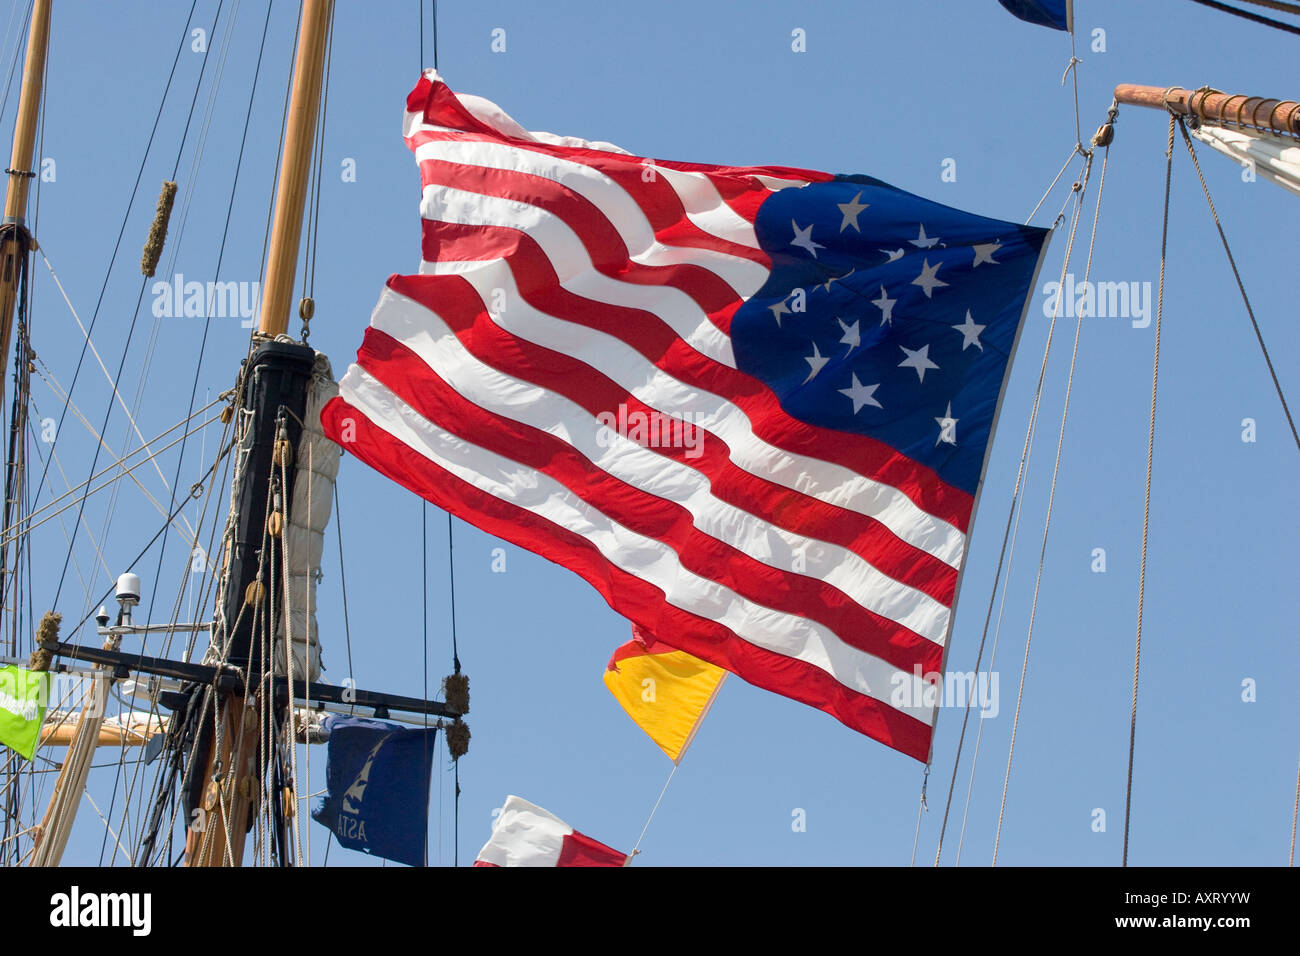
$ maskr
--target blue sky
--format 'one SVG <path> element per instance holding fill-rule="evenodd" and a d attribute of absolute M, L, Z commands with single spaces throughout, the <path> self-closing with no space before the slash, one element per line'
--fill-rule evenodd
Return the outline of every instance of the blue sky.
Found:
<path fill-rule="evenodd" d="M 492 98 L 526 127 L 614 142 L 638 154 L 699 162 L 787 165 L 866 175 L 976 214 L 1023 221 L 1076 141 L 1067 35 L 1017 22 L 993 0 L 611 4 L 440 3 L 439 68 L 453 88 Z M 1285 864 L 1289 839 L 1300 719 L 1294 566 L 1296 453 L 1182 143 L 1175 153 L 1130 856 L 1132 864 Z M 999 864 L 1117 865 L 1120 859 L 1154 323 L 1137 329 L 1128 318 L 1085 318 L 999 850 Z M 455 521 L 456 608 L 460 656 L 471 678 L 473 743 L 461 771 L 460 862 L 472 860 L 506 794 L 520 794 L 616 848 L 631 850 L 671 766 L 605 691 L 600 672 L 629 628 L 577 576 Z M 725 686 L 648 830 L 637 865 L 907 865 L 912 855 L 922 767 L 809 708 L 732 680 Z M 386 276 L 418 266 L 418 175 L 399 134 L 404 97 L 432 57 L 431 30 L 421 58 L 415 3 L 339 1 L 329 89 L 312 344 L 329 353 L 340 376 L 355 351 Z M 189 4 L 59 2 L 55 11 L 42 156 L 55 160 L 56 179 L 41 184 L 37 236 L 84 322 L 93 311 Z M 209 45 L 195 122 L 181 154 L 181 197 L 160 275 L 256 282 L 297 4 L 275 2 L 224 259 L 215 268 L 266 7 L 227 0 Z M 1119 81 L 1293 97 L 1296 39 L 1180 1 L 1076 0 L 1081 118 L 1085 140 L 1102 120 Z M 358 686 L 422 694 L 421 500 L 346 457 L 339 482 L 354 666 Z M 1075 322 L 1063 317 L 1051 355 L 996 661 L 1000 710 L 984 726 L 961 863 L 990 863 Z M 1284 388 L 1300 363 L 1290 287 L 1297 199 L 1203 148 L 1202 163 Z M 959 604 L 949 668 L 973 667 L 1049 321 L 1042 286 L 1059 275 L 1066 240 L 1055 236 L 1030 307 L 991 457 Z M 1096 281 L 1158 282 L 1166 120 L 1157 112 L 1124 108 L 1116 130 L 1092 270 Z M 141 281 L 134 267 L 161 179 L 171 175 L 203 56 L 184 48 L 93 336 L 111 371 L 121 357 Z M 138 425 L 150 437 L 183 418 L 203 336 L 202 318 L 154 318 L 147 288 L 122 378 L 130 401 L 154 340 Z M 110 513 L 104 559 L 115 576 L 161 523 L 135 486 L 124 482 L 119 498 L 91 497 L 85 516 L 97 539 Z M 43 264 L 35 266 L 34 349 L 66 387 L 82 340 Z M 446 515 L 428 506 L 429 688 L 451 669 Z M 932 863 L 962 715 L 942 711 L 916 862 Z M 319 603 L 327 680 L 347 677 L 338 550 L 330 532 Z M 199 398 L 230 388 L 248 336 L 237 318 L 213 319 L 199 376 Z M 66 545 L 53 521 L 34 542 L 36 613 L 51 602 Z M 189 558 L 173 537 L 155 582 L 156 550 L 139 569 L 165 620 Z M 437 768 L 431 807 L 431 862 L 452 862 L 451 773 Z M 87 474 L 94 446 L 70 417 L 57 449 L 74 484 Z M 65 860 L 96 864 L 105 829 L 85 804 Z M 97 426 L 110 393 L 102 373 L 88 365 L 73 398 Z M 227 33 L 232 41 L 199 164 L 193 164 L 199 124 Z M 954 862 L 973 740 L 968 739 L 943 858 Z M 97 597 L 112 582 L 82 532 L 76 553 Z M 59 606 L 69 624 L 82 617 L 84 592 L 73 575 Z M 1068 174 L 1033 222 L 1048 226 L 1068 193 Z M 119 408 L 105 433 L 112 448 L 133 447 Z M 112 800 L 113 770 L 93 771 L 91 794 Z M 218 0 L 199 0 L 191 27 L 211 28 Z M 199 477 L 201 448 L 190 446 L 181 470 L 184 485 Z M 1090 201 L 1071 271 L 1082 279 Z M 324 750 L 311 752 L 312 790 L 323 786 Z M 58 410 L 44 383 L 33 386 L 43 416 Z M 326 832 L 312 825 L 312 862 L 322 861 Z M 330 863 L 375 864 L 334 846 Z M 1092 572 L 1095 548 L 1106 549 L 1106 573 Z M 806 53 L 791 50 L 793 30 L 806 31 Z M 492 571 L 495 547 L 505 547 L 506 572 Z M 139 474 L 154 495 L 165 494 L 156 474 Z M 493 30 L 505 30 L 505 52 L 492 52 Z M 1256 441 L 1242 441 L 1245 418 L 1255 420 Z M 170 482 L 175 449 L 160 462 Z M 0 125 L 12 125 L 12 93 Z"/>

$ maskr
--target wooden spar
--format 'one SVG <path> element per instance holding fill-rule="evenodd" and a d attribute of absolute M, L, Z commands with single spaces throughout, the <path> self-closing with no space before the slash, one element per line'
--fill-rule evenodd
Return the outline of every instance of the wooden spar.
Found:
<path fill-rule="evenodd" d="M 83 707 L 73 733 L 65 759 L 56 781 L 52 797 L 37 834 L 30 865 L 34 867 L 59 866 L 83 795 L 94 751 L 98 744 L 105 716 L 109 688 L 114 681 L 113 672 L 102 666 L 91 679 Z M 113 637 L 105 646 L 115 649 L 120 639 Z"/>
<path fill-rule="evenodd" d="M 152 736 L 166 731 L 169 718 L 165 716 L 149 715 L 122 719 L 114 718 L 104 721 L 99 728 L 95 746 L 132 747 L 145 745 Z M 47 715 L 38 746 L 69 746 L 73 744 L 80 726 L 80 720 L 71 718 L 68 714 L 62 714 L 54 720 Z"/>
<path fill-rule="evenodd" d="M 52 0 L 36 0 L 33 7 L 11 157 L 8 172 L 8 187 L 4 211 L 3 239 L 0 243 L 0 383 L 4 378 L 12 337 L 13 317 L 22 262 L 28 249 L 25 216 L 32 170 L 32 165 L 47 53 Z"/>
<path fill-rule="evenodd" d="M 299 37 L 263 293 L 259 332 L 272 338 L 287 331 L 289 307 L 294 283 L 321 90 L 325 50 L 333 9 L 333 0 L 305 0 L 301 10 Z M 267 707 L 255 691 L 251 696 L 239 691 L 218 698 L 215 740 L 210 747 L 200 792 L 200 804 L 191 818 L 186 841 L 186 861 L 189 866 L 241 866 L 250 812 L 260 788 L 258 744 L 262 734 L 262 711 Z M 265 591 L 260 582 L 234 597 L 251 607 L 260 602 Z M 249 427 L 266 429 L 274 421 L 260 421 Z M 231 594 L 220 595 L 223 606 L 230 602 Z M 256 475 L 246 475 L 246 480 L 258 480 Z M 235 641 L 229 631 L 225 640 Z M 262 538 L 259 524 L 256 539 Z"/>
<path fill-rule="evenodd" d="M 1191 116 L 1213 125 L 1265 131 L 1300 139 L 1300 102 L 1230 94 L 1209 90 L 1189 90 L 1177 87 L 1165 88 L 1120 83 L 1115 89 L 1114 98 L 1117 103 L 1170 111 L 1182 116 Z"/>
<path fill-rule="evenodd" d="M 326 41 L 331 17 L 332 0 L 306 0 L 301 17 L 301 38 L 297 55 L 285 137 L 258 331 L 271 337 L 286 332 L 299 252 L 302 224 L 319 106 Z"/>

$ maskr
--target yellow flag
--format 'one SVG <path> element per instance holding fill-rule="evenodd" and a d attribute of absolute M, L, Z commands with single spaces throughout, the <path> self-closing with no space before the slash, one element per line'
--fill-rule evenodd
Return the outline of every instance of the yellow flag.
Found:
<path fill-rule="evenodd" d="M 725 670 L 687 653 L 656 642 L 634 626 L 634 633 L 638 638 L 619 647 L 612 656 L 604 676 L 606 685 L 622 707 L 675 764 L 680 762 L 727 674 Z"/>

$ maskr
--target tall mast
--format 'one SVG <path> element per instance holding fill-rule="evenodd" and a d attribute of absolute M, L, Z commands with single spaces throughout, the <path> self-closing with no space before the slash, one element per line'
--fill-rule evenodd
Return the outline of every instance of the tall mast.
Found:
<path fill-rule="evenodd" d="M 309 346 L 273 341 L 287 330 L 322 84 L 322 73 L 333 0 L 304 0 L 259 324 L 260 344 L 246 362 L 241 400 L 250 415 L 236 454 L 246 455 L 242 478 L 236 480 L 237 517 L 218 603 L 221 615 L 220 637 L 226 661 L 243 669 L 249 676 L 246 692 L 226 694 L 217 700 L 217 733 L 214 737 L 210 716 L 202 721 L 196 758 L 205 768 L 201 781 L 192 781 L 186 796 L 190 827 L 187 837 L 187 863 L 191 866 L 241 865 L 253 798 L 260 791 L 265 762 L 274 758 L 257 747 L 264 734 L 261 715 L 280 706 L 279 701 L 267 701 L 257 689 L 272 663 L 261 657 L 255 635 L 275 628 L 268 601 L 270 579 L 279 549 L 266 524 L 266 502 L 277 494 L 287 501 L 294 476 L 289 466 L 288 487 L 279 487 L 283 449 L 297 444 L 314 357 Z"/>
<path fill-rule="evenodd" d="M 324 57 L 333 0 L 305 0 L 301 16 L 300 40 L 295 67 L 263 293 L 259 332 L 273 337 L 286 331 L 297 262 L 322 83 Z"/>
<path fill-rule="evenodd" d="M 33 242 L 25 220 L 30 183 L 37 173 L 32 168 L 37 127 L 40 115 L 48 45 L 52 0 L 34 0 L 10 162 L 3 222 L 0 226 L 0 391 L 2 395 L 15 321 L 15 310 L 19 305 L 19 290 L 27 270 L 27 258 Z M 28 371 L 24 360 L 17 369 L 4 482 L 3 518 L 0 527 L 5 543 L 0 545 L 0 615 L 13 591 L 9 586 L 21 544 L 14 543 L 15 561 L 11 564 L 9 543 L 15 510 L 21 501 L 26 427 Z M 10 654 L 18 653 L 16 635 L 9 646 Z"/>
<path fill-rule="evenodd" d="M 22 262 L 28 251 L 30 237 L 26 230 L 25 216 L 30 182 L 37 174 L 31 169 L 40 108 L 47 51 L 52 0 L 35 0 L 33 8 L 10 163 L 7 171 L 9 179 L 3 219 L 3 240 L 0 244 L 0 380 L 6 370 L 12 337 L 13 317 Z"/>

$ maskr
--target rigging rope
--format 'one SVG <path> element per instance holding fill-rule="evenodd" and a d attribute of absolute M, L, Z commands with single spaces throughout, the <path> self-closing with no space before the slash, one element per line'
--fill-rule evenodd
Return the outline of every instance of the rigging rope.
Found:
<path fill-rule="evenodd" d="M 1262 337 L 1261 331 L 1248 297 L 1240 274 L 1200 166 L 1199 161 L 1183 120 L 1178 118 L 1178 125 L 1192 160 L 1235 279 L 1284 413 L 1298 449 L 1300 449 L 1300 437 L 1268 350 Z"/>
<path fill-rule="evenodd" d="M 655 815 L 680 764 L 674 762 L 673 767 L 652 809 L 634 846 L 627 859 L 629 863 L 640 852 L 640 845 Z"/>
<path fill-rule="evenodd" d="M 1014 504 L 1015 522 L 1011 537 L 1011 548 L 1008 562 L 1007 577 L 1004 581 L 988 668 L 988 673 L 992 673 L 1000 638 L 1009 584 L 1011 564 L 1014 554 L 1023 507 L 1016 510 Z M 963 809 L 962 822 L 954 865 L 959 865 L 973 792 L 973 787 L 981 746 L 984 725 L 981 721 L 977 735 L 968 782 L 968 787 Z M 1085 283 L 1089 280 L 1108 162 L 1109 148 L 1107 144 L 1103 161 L 1084 277 Z M 1076 329 L 1074 353 L 1071 362 L 1071 379 L 1073 372 L 1078 343 L 1078 329 Z M 990 613 L 997 580 L 995 576 L 995 584 L 990 600 Z M 1063 412 L 1062 421 L 1062 434 L 1064 430 L 1065 417 Z M 1067 407 L 1070 386 L 1067 382 Z"/>
<path fill-rule="evenodd" d="M 1028 225 L 1056 186 L 1061 177 L 1074 159 L 1081 152 L 1077 145 L 1071 149 L 1071 150 L 1060 170 L 1031 212 L 1025 219 L 1024 224 Z"/>
<path fill-rule="evenodd" d="M 1297 778 L 1296 797 L 1293 812 L 1293 819 L 1289 859 L 1288 866 L 1294 866 L 1297 828 L 1297 819 L 1300 818 L 1300 765 L 1298 765 L 1297 772 Z"/>
<path fill-rule="evenodd" d="M 1090 176 L 1092 164 L 1092 154 L 1088 153 L 1083 173 L 1078 183 L 1080 188 L 1075 192 L 1075 205 L 1061 271 L 1060 284 L 1053 311 L 1052 330 L 1059 316 L 1062 305 L 1064 282 L 1070 261 L 1082 209 L 1082 202 Z M 1032 613 L 1031 623 L 1027 638 L 1015 713 L 1012 726 L 1008 757 L 991 865 L 996 866 L 1001 831 L 1004 818 L 1010 771 L 1016 738 L 1026 676 L 1032 630 Z M 1036 428 L 1039 395 L 1037 393 L 1031 417 L 1030 433 L 1027 437 L 1027 446 L 1031 443 L 1032 435 Z M 1038 390 L 1041 394 L 1042 378 L 1045 373 L 1048 356 L 1046 350 Z"/>
<path fill-rule="evenodd" d="M 461 663 L 458 655 L 455 598 L 454 563 L 454 540 L 452 514 L 447 512 L 448 542 L 449 592 L 450 603 L 451 631 L 453 649 L 453 670 L 456 675 L 461 674 Z M 453 758 L 453 783 L 454 787 L 453 816 L 454 837 L 453 842 L 453 866 L 459 867 L 459 800 L 461 793 L 459 782 L 459 757 Z"/>
<path fill-rule="evenodd" d="M 422 671 L 422 698 L 428 700 L 428 554 L 427 531 L 427 514 L 428 502 L 421 498 L 422 564 L 422 628 L 423 648 Z M 424 866 L 429 866 L 429 846 L 427 825 L 425 829 Z M 428 760 L 428 713 L 424 712 L 423 718 L 426 731 L 424 743 L 426 749 L 425 756 Z M 427 816 L 427 806 L 425 811 Z"/>
<path fill-rule="evenodd" d="M 172 172 L 171 178 L 175 179 L 189 130 L 202 81 L 208 62 L 208 56 L 205 52 L 187 117 L 185 128 Z M 140 307 L 148 280 L 142 277 L 137 302 L 132 314 L 132 320 L 123 347 L 122 356 L 116 375 L 116 380 L 120 380 L 127 358 L 130 353 L 130 346 L 139 316 Z M 57 605 L 68 568 L 68 558 L 65 558 L 64 566 L 57 586 L 53 603 Z M 106 411 L 103 424 L 100 429 L 101 434 L 105 431 L 114 406 L 110 403 Z M 216 24 L 219 20 L 225 0 L 220 0 L 213 22 L 211 33 L 215 31 Z M 97 465 L 100 450 L 97 446 L 90 469 L 92 473 Z M 91 325 L 87 331 L 88 337 L 93 328 L 94 322 L 97 317 L 99 307 L 98 303 L 95 312 L 92 316 Z M 75 541 L 78 525 L 74 525 L 73 532 L 73 540 Z M 73 385 L 69 389 L 69 395 L 75 386 L 75 373 Z M 136 184 L 138 188 L 140 178 L 138 175 Z M 79 360 L 77 372 L 79 372 L 81 365 Z M 126 220 L 124 216 L 123 229 L 124 231 Z M 114 257 L 115 259 L 117 250 L 115 246 Z M 143 174 L 143 162 L 140 173 Z M 84 498 L 81 509 L 84 510 Z M 132 199 L 135 195 L 135 190 L 133 190 Z M 84 348 L 81 355 L 84 359 Z M 106 275 L 105 288 L 107 284 L 107 276 Z M 161 116 L 161 104 L 159 114 Z M 150 141 L 152 144 L 152 135 Z"/>
<path fill-rule="evenodd" d="M 1139 578 L 1138 603 L 1127 775 L 1122 865 L 1127 867 L 1130 831 L 1133 773 L 1140 665 L 1141 642 L 1144 612 L 1144 595 L 1148 544 L 1150 500 L 1156 416 L 1156 406 L 1166 262 L 1174 135 L 1177 118 L 1171 111 L 1168 134 L 1167 159 L 1160 268 L 1153 361 L 1152 388 L 1149 424 L 1143 523 Z"/>
<path fill-rule="evenodd" d="M 1031 453 L 1038 412 L 1060 307 L 1059 295 L 1047 335 L 1039 378 L 1036 386 L 1023 449 L 1014 486 L 984 626 L 975 664 L 975 673 L 979 672 L 987 639 L 992 613 L 1004 564 L 1008 556 L 1008 540 L 1012 543 L 1012 557 L 1014 553 L 1014 540 L 1012 536 L 1013 517 L 1017 531 L 1019 523 L 1017 507 L 1024 485 L 1027 464 Z M 1046 200 L 1075 156 L 1082 155 L 1085 160 L 1084 170 L 1066 199 L 1067 205 L 1071 196 L 1076 196 L 1076 212 L 1062 268 L 1062 283 L 1068 266 L 1083 193 L 1091 167 L 1092 153 L 1084 150 L 1077 142 L 1060 170 L 1026 220 L 1027 225 Z M 939 865 L 958 770 L 969 720 L 971 700 L 968 696 L 964 714 L 935 857 L 935 867 Z M 914 865 L 920 827 L 921 814 L 925 809 L 925 794 L 930 768 L 927 763 L 912 853 L 912 865 Z M 1052 228 L 1061 218 L 1059 213 Z M 1002 597 L 1005 603 L 1005 583 Z M 1002 619 L 999 614 L 999 633 Z"/>

